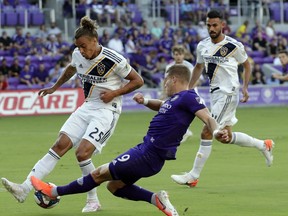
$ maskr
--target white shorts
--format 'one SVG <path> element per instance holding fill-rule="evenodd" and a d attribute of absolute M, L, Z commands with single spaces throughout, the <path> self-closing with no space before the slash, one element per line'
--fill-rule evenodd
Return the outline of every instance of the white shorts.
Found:
<path fill-rule="evenodd" d="M 213 117 L 216 121 L 221 129 L 225 127 L 226 126 L 232 126 L 236 124 L 238 120 L 236 117 L 236 110 L 239 103 L 239 94 L 230 94 L 224 93 L 220 91 L 216 91 L 212 93 L 211 94 L 211 112 Z"/>
<path fill-rule="evenodd" d="M 78 147 L 82 139 L 86 139 L 94 145 L 96 149 L 94 153 L 100 153 L 102 149 L 106 144 L 106 143 L 113 133 L 119 118 L 119 114 L 115 112 L 108 109 L 96 109 L 94 102 L 84 102 L 76 111 L 71 114 L 64 124 L 60 130 L 60 132 L 66 134 L 71 140 L 73 144 L 73 147 Z"/>

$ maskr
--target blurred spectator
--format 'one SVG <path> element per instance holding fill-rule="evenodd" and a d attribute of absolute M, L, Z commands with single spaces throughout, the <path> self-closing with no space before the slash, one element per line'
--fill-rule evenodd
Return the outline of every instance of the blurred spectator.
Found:
<path fill-rule="evenodd" d="M 285 37 L 284 38 L 282 34 L 278 34 L 278 38 L 277 36 L 278 40 L 278 50 L 285 50 L 287 47 L 287 39 Z"/>
<path fill-rule="evenodd" d="M 46 68 L 45 67 L 44 63 L 40 63 L 38 68 L 33 74 L 33 79 L 34 83 L 42 86 L 42 87 L 49 83 L 49 74 Z"/>
<path fill-rule="evenodd" d="M 45 25 L 43 24 L 44 25 L 40 25 L 38 31 L 36 33 L 36 37 L 43 38 L 45 42 L 48 37 L 48 32 Z"/>
<path fill-rule="evenodd" d="M 125 46 L 125 52 L 128 54 L 132 54 L 137 52 L 136 46 L 133 40 L 133 36 L 130 34 L 127 35 L 127 40 Z"/>
<path fill-rule="evenodd" d="M 174 29 L 171 27 L 171 22 L 167 20 L 166 22 L 165 20 L 165 25 L 162 32 L 162 36 L 163 38 L 163 33 L 166 32 L 168 32 L 168 36 L 171 37 L 173 36 Z"/>
<path fill-rule="evenodd" d="M 33 72 L 29 70 L 29 65 L 24 65 L 23 70 L 21 70 L 20 75 L 20 84 L 22 84 L 26 85 L 30 87 L 34 84 L 33 77 Z"/>
<path fill-rule="evenodd" d="M 195 5 L 193 5 L 193 0 L 185 0 L 180 3 L 180 18 L 184 20 L 188 20 L 192 22 L 195 22 L 196 20 Z"/>
<path fill-rule="evenodd" d="M 273 73 L 272 75 L 272 79 L 278 79 L 280 84 L 282 84 L 287 81 L 288 81 L 288 51 L 284 50 L 280 50 L 278 56 L 282 66 L 282 74 L 278 73 Z"/>
<path fill-rule="evenodd" d="M 276 37 L 273 37 L 269 44 L 268 43 L 268 48 L 267 52 L 268 50 L 268 55 L 274 58 L 277 57 L 278 53 L 278 42 Z"/>
<path fill-rule="evenodd" d="M 127 6 L 127 3 L 124 1 L 119 1 L 117 7 L 116 6 L 117 14 L 117 19 L 116 17 L 117 23 L 122 22 L 126 25 L 130 25 L 132 20 L 131 17 L 132 14 L 131 11 L 130 12 Z"/>
<path fill-rule="evenodd" d="M 0 70 L 0 90 L 4 90 L 8 89 L 8 84 L 7 79 L 1 72 Z"/>
<path fill-rule="evenodd" d="M 158 23 L 155 19 L 153 22 L 153 27 L 151 29 L 151 34 L 154 39 L 159 40 L 161 38 L 162 34 L 162 30 L 158 25 Z"/>
<path fill-rule="evenodd" d="M 163 34 L 163 37 L 160 39 L 159 44 L 159 50 L 161 53 L 168 54 L 170 56 L 171 49 L 173 45 L 173 39 L 169 36 L 169 32 L 167 31 L 166 30 Z"/>
<path fill-rule="evenodd" d="M 110 34 L 107 29 L 104 29 L 102 33 L 102 36 L 100 38 L 100 43 L 102 46 L 106 46 L 107 48 L 108 44 L 108 43 L 111 38 L 110 39 Z"/>
<path fill-rule="evenodd" d="M 25 39 L 23 35 L 23 31 L 21 27 L 16 27 L 15 30 L 15 34 L 12 36 L 13 48 L 18 51 L 19 50 L 22 48 L 23 48 L 25 41 Z"/>
<path fill-rule="evenodd" d="M 23 48 L 20 51 L 21 54 L 26 55 L 35 55 L 37 54 L 34 44 L 32 40 L 26 40 L 26 41 Z"/>
<path fill-rule="evenodd" d="M 6 58 L 2 58 L 0 68 L 1 75 L 2 74 L 6 77 L 10 76 L 9 75 L 10 67 L 8 66 Z"/>
<path fill-rule="evenodd" d="M 255 51 L 262 51 L 266 53 L 267 56 L 267 44 L 268 44 L 266 39 L 263 37 L 262 32 L 259 31 L 257 34 L 257 35 L 254 39 L 253 37 L 252 44 L 252 50 Z"/>
<path fill-rule="evenodd" d="M 197 21 L 201 21 L 206 19 L 206 15 L 208 6 L 205 1 L 206 0 L 199 0 L 198 4 L 197 5 L 197 11 L 196 9 L 197 17 Z"/>
<path fill-rule="evenodd" d="M 175 30 L 173 36 L 173 44 L 183 44 L 184 42 L 184 37 L 182 29 L 179 28 Z"/>
<path fill-rule="evenodd" d="M 265 32 L 269 39 L 272 39 L 275 35 L 276 37 L 276 34 L 274 26 L 274 22 L 273 20 L 269 20 L 267 23 L 265 30 Z"/>
<path fill-rule="evenodd" d="M 261 85 L 266 84 L 266 82 L 264 74 L 261 69 L 261 68 L 260 64 L 255 64 L 252 72 L 252 82 L 251 80 L 252 85 Z"/>
<path fill-rule="evenodd" d="M 199 41 L 205 38 L 209 37 L 209 34 L 206 26 L 204 22 L 205 21 L 200 21 L 198 25 L 197 30 L 198 41 Z"/>
<path fill-rule="evenodd" d="M 5 50 L 10 50 L 12 47 L 12 42 L 13 42 L 11 38 L 7 33 L 6 31 L 3 31 L 1 36 L 0 39 L 0 49 Z"/>
<path fill-rule="evenodd" d="M 114 29 L 114 33 L 117 33 L 120 39 L 123 43 L 125 43 L 127 30 L 126 29 L 123 24 L 124 23 L 118 23 L 117 27 Z"/>
<path fill-rule="evenodd" d="M 117 16 L 117 11 L 115 5 L 114 5 L 112 0 L 109 0 L 105 3 L 104 8 L 104 13 L 106 13 L 110 16 L 107 16 L 108 20 L 107 21 L 108 26 L 111 26 L 111 21 L 114 17 L 115 21 Z M 118 22 L 117 24 L 119 24 Z"/>
<path fill-rule="evenodd" d="M 108 14 L 104 14 L 104 11 L 103 2 L 98 0 L 94 0 L 90 3 L 89 7 L 90 5 L 91 13 L 91 18 L 98 21 L 96 22 L 100 25 L 102 25 L 104 18 L 107 22 L 107 18 Z"/>
<path fill-rule="evenodd" d="M 237 29 L 236 34 L 236 36 L 239 38 L 243 38 L 243 35 L 247 34 L 248 30 L 249 21 L 247 20 Z"/>
<path fill-rule="evenodd" d="M 51 22 L 50 24 L 50 28 L 48 30 L 48 36 L 52 35 L 56 35 L 55 36 L 62 33 L 61 29 L 57 26 L 56 22 Z"/>
<path fill-rule="evenodd" d="M 76 6 L 76 19 L 78 23 L 82 17 L 86 16 L 86 11 L 89 7 L 88 3 L 87 5 L 87 0 L 79 0 L 79 2 Z"/>
<path fill-rule="evenodd" d="M 49 75 L 49 79 L 50 83 L 53 83 L 54 84 L 60 76 L 62 73 L 64 68 L 61 68 L 60 63 L 56 63 L 54 67 L 50 69 L 48 73 Z"/>
<path fill-rule="evenodd" d="M 45 39 L 40 37 L 36 37 L 34 44 L 35 49 L 36 53 L 35 55 L 39 57 L 40 59 L 44 54 L 45 56 L 48 52 L 45 46 L 46 45 L 46 41 Z"/>
<path fill-rule="evenodd" d="M 49 52 L 46 54 L 53 56 L 57 54 L 58 53 L 58 49 L 59 45 L 57 41 L 56 36 L 54 34 L 50 34 L 48 38 L 48 41 L 46 43 L 46 50 Z"/>
<path fill-rule="evenodd" d="M 158 73 L 162 73 L 163 75 L 164 78 L 164 72 L 165 74 L 166 67 L 168 63 L 167 59 L 163 56 L 159 56 L 158 59 L 158 60 L 156 64 L 157 69 Z"/>
<path fill-rule="evenodd" d="M 141 47 L 149 47 L 153 45 L 154 43 L 153 37 L 152 36 L 149 31 L 147 27 L 143 27 L 141 30 L 141 32 L 139 36 L 138 41 Z"/>
<path fill-rule="evenodd" d="M 138 31 L 138 35 L 140 32 L 139 27 L 137 23 L 136 22 L 132 22 L 131 27 L 129 28 L 127 33 L 129 34 L 133 34 L 134 31 Z"/>
<path fill-rule="evenodd" d="M 226 21 L 227 20 L 223 20 L 223 22 L 222 22 L 224 26 L 222 29 L 223 33 L 223 34 L 228 35 L 232 34 L 231 33 L 231 29 Z"/>
<path fill-rule="evenodd" d="M 57 41 L 58 54 L 68 54 L 70 50 L 71 44 L 63 39 L 62 34 L 58 34 L 56 37 Z"/>
<path fill-rule="evenodd" d="M 63 17 L 68 18 L 72 18 L 73 16 L 73 12 L 72 1 L 70 0 L 65 0 L 63 4 L 62 9 Z"/>
<path fill-rule="evenodd" d="M 107 43 L 108 48 L 112 49 L 116 51 L 121 54 L 125 53 L 124 52 L 124 48 L 123 43 L 120 39 L 118 34 L 116 32 L 113 37 L 109 40 L 108 45 Z"/>
<path fill-rule="evenodd" d="M 11 77 L 19 77 L 20 73 L 22 69 L 23 68 L 19 65 L 19 61 L 18 58 L 14 58 L 13 62 L 10 68 L 9 75 Z"/>

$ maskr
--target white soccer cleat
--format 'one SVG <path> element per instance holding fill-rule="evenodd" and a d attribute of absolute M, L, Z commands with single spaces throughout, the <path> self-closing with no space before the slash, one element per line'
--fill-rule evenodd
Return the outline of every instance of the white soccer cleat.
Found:
<path fill-rule="evenodd" d="M 156 194 L 156 205 L 159 209 L 160 210 L 167 216 L 179 216 L 178 212 L 176 210 L 172 204 L 170 203 L 169 198 L 167 192 L 162 190 Z"/>
<path fill-rule="evenodd" d="M 171 175 L 172 180 L 177 183 L 181 185 L 188 185 L 190 187 L 196 187 L 197 184 L 199 180 L 194 178 L 188 173 L 185 173 L 181 175 Z"/>
<path fill-rule="evenodd" d="M 266 163 L 269 168 L 272 165 L 273 161 L 273 156 L 272 151 L 275 145 L 274 141 L 270 139 L 268 139 L 264 141 L 265 145 L 266 148 L 262 152 L 266 160 Z"/>
<path fill-rule="evenodd" d="M 96 212 L 96 211 L 100 210 L 101 206 L 99 202 L 91 200 L 88 200 L 86 203 L 85 207 L 82 209 L 82 213 L 92 212 Z"/>
<path fill-rule="evenodd" d="M 182 139 L 181 142 L 182 143 L 186 141 L 189 137 L 193 135 L 193 132 L 191 130 L 187 129 L 186 133 L 184 134 Z"/>
<path fill-rule="evenodd" d="M 5 178 L 1 178 L 2 183 L 6 190 L 12 194 L 18 202 L 23 203 L 26 199 L 29 193 L 30 192 L 25 191 L 21 184 L 18 184 L 11 182 Z"/>

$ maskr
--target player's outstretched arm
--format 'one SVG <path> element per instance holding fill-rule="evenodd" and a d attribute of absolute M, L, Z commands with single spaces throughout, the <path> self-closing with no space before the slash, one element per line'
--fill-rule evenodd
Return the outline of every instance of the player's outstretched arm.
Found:
<path fill-rule="evenodd" d="M 211 115 L 208 109 L 206 108 L 200 110 L 195 113 L 197 117 L 205 123 L 213 135 L 213 137 L 217 139 L 219 142 L 226 143 L 228 140 L 229 139 L 228 132 L 226 129 L 220 130 L 219 131 L 217 123 L 215 120 Z"/>
<path fill-rule="evenodd" d="M 156 99 L 152 99 L 144 98 L 143 94 L 141 93 L 137 93 L 133 96 L 133 100 L 135 100 L 138 104 L 142 104 L 151 109 L 151 110 L 158 111 L 159 111 L 160 108 L 163 103 L 163 101 L 161 100 Z"/>

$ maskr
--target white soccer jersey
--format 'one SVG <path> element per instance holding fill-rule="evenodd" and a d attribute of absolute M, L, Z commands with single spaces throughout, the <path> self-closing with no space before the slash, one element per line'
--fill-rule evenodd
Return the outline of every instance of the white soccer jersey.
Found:
<path fill-rule="evenodd" d="M 204 63 L 206 72 L 210 80 L 210 84 L 211 90 L 220 88 L 221 91 L 228 93 L 236 92 L 240 87 L 237 69 L 239 63 L 242 63 L 246 61 L 248 57 L 244 48 L 243 44 L 228 36 L 225 36 L 224 40 L 216 44 L 211 41 L 210 37 L 203 40 L 198 44 L 197 49 L 197 63 Z"/>
<path fill-rule="evenodd" d="M 95 58 L 91 60 L 84 58 L 81 54 L 78 48 L 73 51 L 71 65 L 77 69 L 77 74 L 80 78 L 82 80 L 83 88 L 85 96 L 85 100 L 93 102 L 97 108 L 106 108 L 120 113 L 122 108 L 122 96 L 116 97 L 110 102 L 106 104 L 100 99 L 100 93 L 105 90 L 115 90 L 120 88 L 124 83 L 124 78 L 131 72 L 131 67 L 123 56 L 112 50 L 105 47 L 102 47 L 100 54 Z"/>
<path fill-rule="evenodd" d="M 189 68 L 189 69 L 191 73 L 192 76 L 192 72 L 194 68 L 194 67 L 191 63 L 185 60 L 184 59 L 182 64 Z M 172 66 L 175 65 L 175 61 L 173 61 L 167 65 L 165 71 L 165 77 L 166 79 L 168 69 Z"/>

